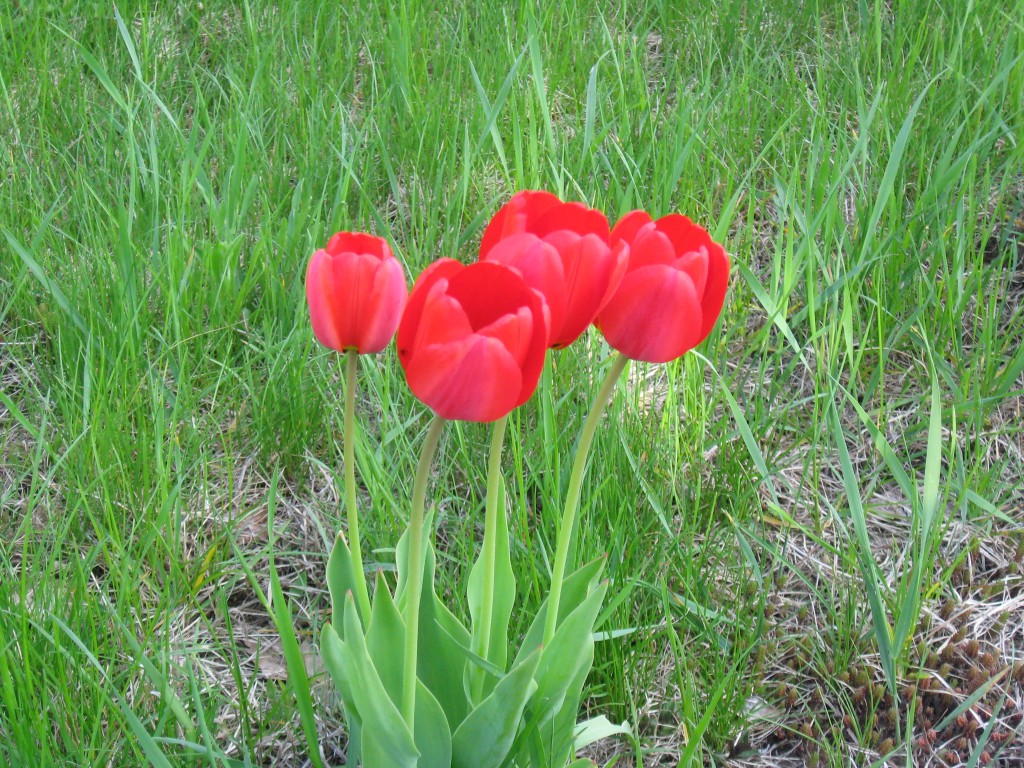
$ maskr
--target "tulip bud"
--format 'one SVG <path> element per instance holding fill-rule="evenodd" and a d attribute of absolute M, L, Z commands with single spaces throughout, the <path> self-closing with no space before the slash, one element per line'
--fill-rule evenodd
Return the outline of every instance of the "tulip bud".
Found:
<path fill-rule="evenodd" d="M 654 221 L 644 211 L 634 211 L 621 218 L 612 231 L 610 240 L 613 246 L 623 241 L 629 245 L 628 265 L 618 289 L 598 316 L 595 323 L 611 346 L 632 359 L 657 363 L 666 362 L 678 358 L 704 340 L 713 328 L 722 310 L 728 283 L 730 261 L 723 248 L 712 240 L 705 230 L 680 214 L 673 214 Z"/>
<path fill-rule="evenodd" d="M 521 191 L 498 211 L 484 232 L 480 250 L 480 261 L 493 261 L 515 269 L 529 286 L 543 294 L 552 318 L 548 347 L 559 349 L 569 345 L 584 332 L 617 288 L 626 265 L 628 246 L 622 241 L 614 248 L 609 246 L 609 227 L 605 215 L 580 203 L 564 203 L 551 193 L 542 191 Z"/>
<path fill-rule="evenodd" d="M 374 353 L 382 351 L 394 336 L 408 292 L 402 265 L 394 257 L 388 244 L 383 238 L 361 233 L 339 232 L 332 237 L 325 248 L 314 252 L 307 269 L 306 292 L 314 334 L 322 345 L 340 352 L 354 350 L 360 354 Z"/>
<path fill-rule="evenodd" d="M 398 330 L 398 354 L 412 392 L 444 419 L 485 422 L 497 420 L 528 400 L 538 384 L 548 339 L 547 312 L 543 300 L 516 272 L 498 264 L 480 262 L 466 266 L 452 259 L 442 259 L 429 266 L 416 281 Z"/>

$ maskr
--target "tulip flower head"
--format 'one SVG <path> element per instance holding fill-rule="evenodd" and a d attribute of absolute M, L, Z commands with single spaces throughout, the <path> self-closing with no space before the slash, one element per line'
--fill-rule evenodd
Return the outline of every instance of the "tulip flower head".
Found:
<path fill-rule="evenodd" d="M 728 282 L 730 261 L 722 246 L 712 241 L 708 232 L 681 214 L 671 214 L 655 221 L 644 211 L 633 211 L 622 218 L 612 230 L 610 240 L 613 245 L 624 241 L 629 247 L 628 267 L 617 290 L 598 316 L 595 323 L 610 345 L 632 359 L 656 363 L 666 362 L 678 358 L 704 340 L 713 328 L 722 310 Z"/>
<path fill-rule="evenodd" d="M 565 203 L 551 193 L 542 191 L 522 191 L 513 196 L 496 214 L 485 230 L 480 247 L 480 259 L 505 265 L 518 271 L 528 285 L 542 294 L 550 310 L 551 324 L 549 347 L 558 349 L 567 346 L 583 333 L 617 288 L 627 264 L 628 243 L 621 241 L 614 247 L 609 246 L 609 225 L 603 213 L 579 203 Z"/>
<path fill-rule="evenodd" d="M 452 259 L 442 259 L 429 266 L 416 281 L 398 329 L 397 343 L 399 359 L 413 393 L 443 418 L 482 422 L 497 420 L 528 400 L 538 383 L 547 346 L 548 332 L 547 310 L 542 299 L 516 272 L 499 264 L 480 262 L 466 266 Z"/>
<path fill-rule="evenodd" d="M 306 280 L 306 292 L 314 334 L 322 345 L 340 352 L 354 350 L 360 354 L 380 352 L 389 344 L 396 331 L 408 291 L 402 267 L 383 238 L 361 233 L 339 232 L 332 237 L 325 248 L 316 251 L 309 262 Z"/>

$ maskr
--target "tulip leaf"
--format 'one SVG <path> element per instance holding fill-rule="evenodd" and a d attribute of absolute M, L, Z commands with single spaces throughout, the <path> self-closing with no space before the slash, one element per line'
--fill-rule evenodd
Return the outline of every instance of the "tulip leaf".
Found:
<path fill-rule="evenodd" d="M 540 761 L 544 765 L 565 765 L 571 749 L 582 690 L 593 663 L 594 649 L 593 631 L 608 585 L 603 583 L 592 590 L 583 602 L 560 625 L 550 643 L 542 649 L 542 656 L 535 678 L 538 684 L 538 690 L 531 699 L 529 710 L 529 723 L 519 738 L 528 739 L 532 750 L 548 755 Z"/>
<path fill-rule="evenodd" d="M 469 632 L 447 608 L 436 594 L 434 583 L 435 557 L 433 546 L 425 539 L 423 588 L 421 598 L 418 646 L 421 650 L 417 665 L 417 673 L 420 679 L 441 704 L 450 725 L 454 728 L 465 718 L 468 710 L 468 698 L 463 682 L 467 650 L 470 646 Z M 404 588 L 408 566 L 408 530 L 401 538 L 396 549 L 396 559 L 399 575 L 396 603 L 399 612 L 403 611 L 406 597 Z M 424 521 L 424 530 L 431 530 L 432 515 L 428 514 Z"/>
<path fill-rule="evenodd" d="M 404 611 L 406 587 L 408 583 L 409 571 L 409 541 L 410 531 L 408 526 L 400 538 L 395 551 L 396 559 L 397 581 L 395 596 L 396 603 L 400 611 Z M 425 576 L 428 572 L 431 577 L 429 581 L 425 579 L 423 583 L 426 591 L 426 587 L 433 584 L 433 563 L 429 537 L 424 534 L 422 546 L 424 550 Z M 433 532 L 433 512 L 427 512 L 424 517 L 423 524 L 423 532 Z M 432 562 L 427 563 L 428 557 Z"/>
<path fill-rule="evenodd" d="M 625 736 L 633 741 L 635 736 L 628 722 L 616 725 L 609 721 L 605 716 L 601 715 L 577 724 L 574 731 L 573 750 L 575 752 L 603 739 L 615 736 Z"/>
<path fill-rule="evenodd" d="M 345 710 L 345 718 L 348 736 L 347 753 L 349 762 L 357 765 L 361 752 L 361 720 L 352 695 L 352 686 L 345 667 L 342 642 L 333 625 L 329 623 L 322 629 L 320 648 L 325 668 L 336 685 Z M 339 627 L 342 622 L 339 614 Z"/>
<path fill-rule="evenodd" d="M 576 667 L 588 652 L 592 655 L 594 643 L 594 625 L 609 585 L 605 582 L 600 584 L 587 596 L 586 600 L 573 611 L 558 628 L 550 643 L 543 648 L 541 663 L 536 676 L 541 689 L 541 695 L 557 692 L 573 675 Z"/>
<path fill-rule="evenodd" d="M 327 563 L 327 583 L 331 598 L 332 610 L 332 621 L 339 636 L 343 636 L 343 624 L 342 620 L 345 597 L 354 588 L 355 582 L 353 566 L 349 548 L 342 534 L 338 533 Z"/>
<path fill-rule="evenodd" d="M 570 613 L 580 606 L 591 592 L 605 564 L 605 558 L 601 557 L 586 564 L 566 577 L 563 583 L 557 626 L 563 622 Z M 545 598 L 528 630 L 518 653 L 515 664 L 518 665 L 525 656 L 542 644 L 548 602 Z"/>
<path fill-rule="evenodd" d="M 541 657 L 539 648 L 528 656 L 523 663 L 514 668 L 497 683 L 490 695 L 471 711 L 452 737 L 453 747 L 452 768 L 474 768 L 478 766 L 495 766 L 502 765 L 519 729 L 525 707 L 537 687 L 533 678 Z"/>
<path fill-rule="evenodd" d="M 420 753 L 416 768 L 451 768 L 453 749 L 451 730 L 444 712 L 438 701 L 421 681 L 417 681 L 417 692 L 415 704 L 415 744 Z"/>
<path fill-rule="evenodd" d="M 541 722 L 538 732 L 551 757 L 551 764 L 563 765 L 575 752 L 575 736 L 578 725 L 576 721 L 579 711 L 584 687 L 593 663 L 593 645 L 577 668 L 557 706 L 552 712 L 550 719 Z"/>
<path fill-rule="evenodd" d="M 467 661 L 471 664 L 477 666 L 492 676 L 496 679 L 500 679 L 506 674 L 505 670 L 499 668 L 489 662 L 473 652 L 470 648 L 456 641 L 456 646 L 460 650 Z M 438 622 L 439 631 L 446 631 L 444 625 L 440 622 Z M 448 633 L 453 640 L 454 636 Z"/>
<path fill-rule="evenodd" d="M 469 703 L 468 696 L 463 684 L 463 669 L 466 651 L 470 642 L 469 632 L 431 589 L 429 608 L 422 609 L 420 629 L 420 648 L 429 648 L 429 655 L 420 657 L 418 673 L 432 693 L 438 698 L 452 727 L 457 727 L 467 715 Z"/>
<path fill-rule="evenodd" d="M 344 616 L 345 638 L 340 645 L 345 670 L 351 683 L 352 698 L 362 724 L 362 756 L 364 765 L 386 768 L 416 768 L 419 755 L 413 737 L 398 708 L 388 695 L 368 652 L 351 591 L 346 595 Z"/>
<path fill-rule="evenodd" d="M 371 658 L 383 685 L 390 698 L 396 705 L 400 705 L 403 685 L 405 626 L 383 577 L 379 576 L 375 587 L 369 624 L 366 634 L 366 643 Z"/>
<path fill-rule="evenodd" d="M 557 764 L 562 765 L 567 757 L 560 754 L 570 748 L 584 686 L 594 662 L 594 626 L 608 587 L 606 583 L 598 586 L 587 598 L 581 606 L 570 613 L 556 632 L 549 645 L 544 648 L 536 678 L 539 690 L 536 695 L 541 715 L 541 730 L 545 742 L 554 746 Z M 545 727 L 550 712 L 551 727 Z"/>
<path fill-rule="evenodd" d="M 487 567 L 483 550 L 471 571 L 468 583 L 467 594 L 473 629 L 472 648 L 477 649 L 485 660 L 504 672 L 506 667 L 508 651 L 508 629 L 516 594 L 516 583 L 511 564 L 508 529 L 505 508 L 504 484 L 499 481 L 497 494 L 496 535 L 494 558 L 494 579 L 491 614 L 487 647 L 481 649 L 476 642 L 483 608 L 485 571 Z M 478 666 L 467 667 L 467 676 L 484 675 L 481 701 L 493 690 L 496 680 L 492 675 L 488 675 Z"/>
<path fill-rule="evenodd" d="M 397 751 L 388 743 L 388 739 L 379 732 L 369 731 L 362 753 L 363 759 L 361 765 L 376 768 L 417 768 L 418 757 L 409 757 L 407 753 Z"/>

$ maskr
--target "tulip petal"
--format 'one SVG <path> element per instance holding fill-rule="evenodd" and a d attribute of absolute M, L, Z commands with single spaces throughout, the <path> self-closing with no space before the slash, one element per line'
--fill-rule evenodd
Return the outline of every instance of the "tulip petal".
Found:
<path fill-rule="evenodd" d="M 441 259 L 432 263 L 420 274 L 415 282 L 399 324 L 396 343 L 400 360 L 404 366 L 415 342 L 426 300 L 433 285 L 441 281 L 445 281 L 465 267 L 461 263 L 453 259 Z"/>
<path fill-rule="evenodd" d="M 488 224 L 482 237 L 479 253 L 480 259 L 484 259 L 492 248 L 502 239 L 511 235 L 530 231 L 530 222 L 551 208 L 562 204 L 558 197 L 547 191 L 524 190 L 517 193 L 505 204 L 498 211 Z"/>
<path fill-rule="evenodd" d="M 549 345 L 556 348 L 564 347 L 576 340 L 594 320 L 606 297 L 608 286 L 619 265 L 612 257 L 612 253 L 605 240 L 597 235 L 589 234 L 581 238 L 570 232 L 562 231 L 551 234 L 547 240 L 555 245 L 562 259 L 566 276 L 564 289 L 566 310 L 560 322 L 556 323 L 553 316 Z"/>
<path fill-rule="evenodd" d="M 522 385 L 519 397 L 515 403 L 515 407 L 522 405 L 531 397 L 537 386 L 544 365 L 546 352 L 549 346 L 550 313 L 543 297 L 535 291 L 531 291 L 530 299 L 528 303 L 533 321 L 532 334 L 528 353 L 521 366 Z"/>
<path fill-rule="evenodd" d="M 530 304 L 534 292 L 514 271 L 505 266 L 488 260 L 469 265 L 452 275 L 448 283 L 447 293 L 458 300 L 474 330 L 479 330 L 505 314 L 516 312 L 519 307 Z"/>
<path fill-rule="evenodd" d="M 529 287 L 539 292 L 544 298 L 550 314 L 549 328 L 553 329 L 561 327 L 566 311 L 566 279 L 563 260 L 555 247 L 531 234 L 518 234 L 505 238 L 497 243 L 487 255 L 486 260 L 504 265 L 517 271 Z M 578 239 L 575 235 L 567 233 L 571 238 Z"/>
<path fill-rule="evenodd" d="M 392 258 L 392 253 L 388 244 L 384 239 L 367 233 L 353 232 L 338 232 L 330 238 L 325 249 L 330 255 L 335 256 L 345 253 L 356 253 L 369 254 L 375 256 L 380 260 Z"/>
<path fill-rule="evenodd" d="M 653 362 L 665 362 L 681 355 L 706 338 L 722 309 L 728 284 L 729 260 L 722 247 L 712 241 L 707 231 L 681 214 L 672 214 L 652 222 L 644 211 L 634 211 L 621 218 L 612 231 L 612 244 L 625 243 L 629 246 L 628 266 L 619 288 L 598 315 L 596 323 L 610 344 L 631 358 Z"/>
<path fill-rule="evenodd" d="M 676 267 L 690 275 L 694 283 L 698 296 L 704 296 L 708 275 L 708 251 L 706 246 L 702 245 L 696 250 L 683 254 L 676 262 Z"/>
<path fill-rule="evenodd" d="M 713 328 L 722 310 L 729 282 L 730 262 L 729 256 L 719 244 L 711 242 L 708 251 L 708 278 L 702 301 L 703 322 L 700 341 L 707 337 Z"/>
<path fill-rule="evenodd" d="M 522 378 L 519 367 L 500 340 L 474 335 L 462 341 L 428 346 L 418 350 L 406 370 L 409 385 L 414 394 L 443 418 L 481 422 L 494 421 L 507 413 L 515 406 L 521 390 Z"/>
<path fill-rule="evenodd" d="M 520 307 L 516 314 L 507 314 L 478 331 L 478 335 L 496 339 L 502 343 L 515 361 L 517 366 L 522 365 L 530 349 L 533 337 L 533 318 L 529 307 Z"/>
<path fill-rule="evenodd" d="M 408 293 L 401 264 L 393 256 L 389 245 L 384 239 L 364 233 L 339 232 L 331 237 L 326 247 L 315 252 L 310 260 L 306 275 L 306 292 L 313 332 L 321 343 L 340 352 L 352 350 L 361 354 L 381 351 L 388 344 L 396 329 Z"/>
<path fill-rule="evenodd" d="M 711 240 L 710 236 L 707 231 L 682 214 L 670 214 L 657 220 L 656 224 L 658 231 L 666 235 L 672 243 L 675 253 L 682 254 L 692 251 L 696 251 L 702 245 L 706 246 Z"/>
<path fill-rule="evenodd" d="M 488 260 L 464 266 L 449 259 L 431 265 L 416 282 L 398 330 L 398 355 L 413 393 L 444 418 L 492 422 L 527 400 L 535 390 L 543 365 L 548 335 L 544 297 L 529 287 L 516 271 Z"/>
<path fill-rule="evenodd" d="M 628 272 L 615 295 L 598 318 L 598 325 L 610 345 L 632 359 L 655 363 L 665 362 L 679 357 L 698 343 L 703 325 L 702 309 L 693 282 L 688 274 L 668 267 L 652 266 Z"/>
<path fill-rule="evenodd" d="M 374 275 L 380 262 L 378 258 L 370 254 L 345 252 L 331 257 L 329 285 L 334 295 L 330 305 L 336 330 L 344 348 L 358 348 L 364 319 L 366 315 L 365 303 L 373 285 Z"/>
<path fill-rule="evenodd" d="M 643 229 L 630 244 L 629 264 L 628 271 L 634 271 L 638 269 L 654 265 L 675 266 L 677 259 L 677 254 L 667 236 L 656 229 L 652 227 Z"/>
<path fill-rule="evenodd" d="M 465 338 L 472 334 L 473 330 L 460 303 L 455 299 L 445 294 L 447 281 L 439 281 L 431 287 L 419 321 L 419 325 L 413 344 L 414 352 L 425 346 L 448 343 Z"/>
<path fill-rule="evenodd" d="M 319 250 L 312 256 L 307 272 L 306 290 L 314 333 L 325 346 L 340 351 L 360 348 L 362 330 L 366 323 L 366 304 L 380 260 L 369 254 L 344 252 L 334 256 L 323 250 Z"/>
<path fill-rule="evenodd" d="M 618 241 L 612 247 L 613 270 L 603 298 L 602 299 L 598 312 L 608 303 L 617 290 L 629 266 L 630 258 L 630 247 L 626 241 Z"/>
<path fill-rule="evenodd" d="M 380 263 L 374 276 L 373 286 L 364 306 L 364 325 L 361 332 L 358 350 L 360 354 L 376 353 L 381 351 L 388 345 L 395 334 L 407 296 L 407 290 L 404 273 L 400 264 L 394 259 L 387 259 Z"/>
<path fill-rule="evenodd" d="M 568 230 L 580 235 L 593 234 L 607 241 L 609 234 L 609 227 L 607 219 L 602 212 L 588 207 L 581 203 L 573 202 L 551 207 L 538 216 L 529 224 L 528 231 L 543 237 L 560 230 Z"/>
<path fill-rule="evenodd" d="M 313 255 L 308 265 L 306 279 L 306 291 L 312 327 L 314 334 L 321 344 L 331 349 L 342 351 L 342 345 L 335 326 L 332 308 L 333 294 L 330 276 L 330 255 L 324 250 L 318 250 Z"/>
<path fill-rule="evenodd" d="M 634 210 L 621 217 L 615 225 L 610 234 L 610 242 L 614 244 L 619 241 L 625 241 L 631 243 L 635 240 L 640 230 L 649 225 L 653 225 L 653 221 L 648 213 L 642 210 Z"/>

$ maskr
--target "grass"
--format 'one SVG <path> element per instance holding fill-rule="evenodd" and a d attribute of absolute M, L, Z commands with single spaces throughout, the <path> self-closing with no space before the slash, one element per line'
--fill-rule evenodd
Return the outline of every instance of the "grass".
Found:
<path fill-rule="evenodd" d="M 725 242 L 736 267 L 722 323 L 697 353 L 664 367 L 634 366 L 595 442 L 576 555 L 608 554 L 612 589 L 588 699 L 591 710 L 637 726 L 644 765 L 1014 764 L 1024 758 L 1022 664 L 1024 408 L 1024 4 L 959 1 L 927 4 L 904 0 L 564 4 L 272 3 L 49 2 L 16 1 L 0 17 L 0 765 L 305 765 L 306 740 L 270 610 L 270 545 L 299 648 L 308 656 L 322 760 L 340 765 L 345 737 L 333 695 L 320 676 L 312 643 L 329 609 L 322 579 L 328 545 L 341 522 L 342 365 L 312 340 L 301 289 L 307 257 L 337 229 L 369 230 L 389 237 L 411 275 L 440 255 L 471 259 L 488 216 L 517 188 L 546 188 L 601 208 L 613 219 L 634 207 L 691 214 Z M 545 594 L 571 446 L 558 436 L 577 434 L 606 351 L 596 337 L 550 360 L 539 395 L 510 420 L 507 476 L 521 624 Z M 390 564 L 426 419 L 391 353 L 361 363 L 361 480 L 370 563 Z M 487 430 L 467 424 L 448 431 L 432 490 L 443 569 L 441 593 L 461 593 L 480 535 Z M 626 741 L 598 743 L 594 758 L 633 760 Z"/>

